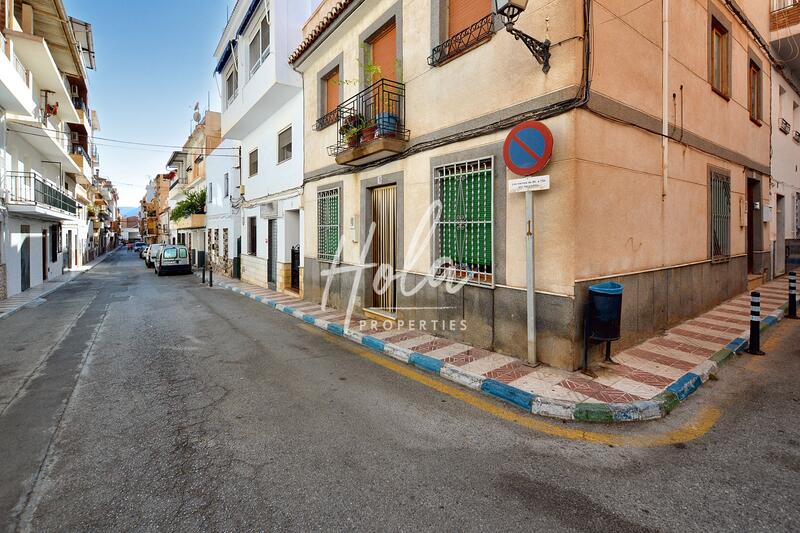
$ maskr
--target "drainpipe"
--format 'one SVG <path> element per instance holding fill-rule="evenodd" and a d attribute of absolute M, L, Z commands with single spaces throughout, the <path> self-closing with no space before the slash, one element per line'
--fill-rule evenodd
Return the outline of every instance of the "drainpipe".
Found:
<path fill-rule="evenodd" d="M 669 0 L 662 0 L 662 110 L 662 201 L 666 198 L 669 167 Z"/>

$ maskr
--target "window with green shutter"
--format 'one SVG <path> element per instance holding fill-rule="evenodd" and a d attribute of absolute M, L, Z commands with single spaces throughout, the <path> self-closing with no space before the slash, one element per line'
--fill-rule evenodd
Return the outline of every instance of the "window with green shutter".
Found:
<path fill-rule="evenodd" d="M 438 276 L 461 280 L 466 279 L 469 283 L 488 286 L 494 286 L 493 243 L 493 161 L 491 157 L 437 167 L 433 170 L 435 197 L 442 205 L 435 222 L 434 234 Z"/>
<path fill-rule="evenodd" d="M 340 232 L 340 214 L 339 191 L 337 188 L 317 192 L 318 243 L 318 257 L 320 260 L 331 261 L 335 260 L 337 251 L 339 246 Z"/>

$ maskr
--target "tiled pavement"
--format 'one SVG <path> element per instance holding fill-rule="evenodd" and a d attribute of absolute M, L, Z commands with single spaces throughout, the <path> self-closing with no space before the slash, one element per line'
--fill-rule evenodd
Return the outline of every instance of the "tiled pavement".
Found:
<path fill-rule="evenodd" d="M 542 365 L 532 368 L 516 358 L 472 347 L 415 330 L 370 328 L 370 320 L 363 323 L 359 317 L 352 317 L 348 328 L 344 326 L 345 313 L 339 310 L 324 310 L 318 305 L 295 297 L 215 274 L 215 285 L 232 290 L 338 335 L 343 336 L 402 361 L 436 373 L 445 378 L 499 397 L 533 413 L 560 418 L 599 422 L 645 420 L 663 417 L 708 379 L 726 359 L 745 347 L 749 336 L 750 294 L 742 294 L 649 340 L 614 355 L 615 365 L 602 364 L 595 368 L 596 379 L 578 372 L 569 372 Z M 782 318 L 788 301 L 788 288 L 785 278 L 760 286 L 762 329 L 773 325 Z"/>
<path fill-rule="evenodd" d="M 58 289 L 84 272 L 90 270 L 95 266 L 107 258 L 113 252 L 109 252 L 80 267 L 67 271 L 62 275 L 42 283 L 23 292 L 6 299 L 0 300 L 0 319 L 3 319 L 15 313 L 25 306 L 46 296 Z"/>

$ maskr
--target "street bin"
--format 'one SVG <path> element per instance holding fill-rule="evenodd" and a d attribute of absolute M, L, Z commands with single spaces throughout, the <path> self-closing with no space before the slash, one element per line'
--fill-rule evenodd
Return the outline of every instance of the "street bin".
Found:
<path fill-rule="evenodd" d="M 589 287 L 589 297 L 584 316 L 584 339 L 583 372 L 589 375 L 593 375 L 589 369 L 588 358 L 588 350 L 591 343 L 606 342 L 605 361 L 613 364 L 614 362 L 611 358 L 611 342 L 621 339 L 621 320 L 623 285 L 615 282 L 606 282 Z"/>

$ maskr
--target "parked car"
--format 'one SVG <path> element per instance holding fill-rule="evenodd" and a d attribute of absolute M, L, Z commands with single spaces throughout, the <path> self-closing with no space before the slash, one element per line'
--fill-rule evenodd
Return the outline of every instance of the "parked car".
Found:
<path fill-rule="evenodd" d="M 183 245 L 164 245 L 161 249 L 155 262 L 155 273 L 159 276 L 167 273 L 174 272 L 189 274 L 192 272 L 189 257 L 188 248 Z"/>
<path fill-rule="evenodd" d="M 133 250 L 141 255 L 142 250 L 146 248 L 147 244 L 143 242 L 137 242 L 133 243 Z"/>
<path fill-rule="evenodd" d="M 149 268 L 153 268 L 155 265 L 155 261 L 158 257 L 158 255 L 163 245 L 159 244 L 151 244 L 148 248 L 145 258 L 146 266 Z"/>
<path fill-rule="evenodd" d="M 140 259 L 146 260 L 146 255 L 149 249 L 149 245 L 145 245 L 144 247 L 139 250 L 139 255 Z"/>

